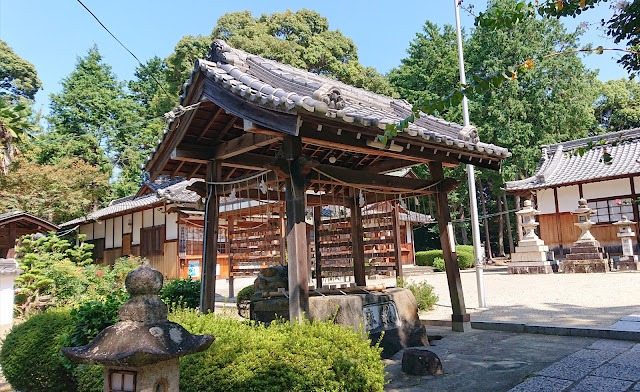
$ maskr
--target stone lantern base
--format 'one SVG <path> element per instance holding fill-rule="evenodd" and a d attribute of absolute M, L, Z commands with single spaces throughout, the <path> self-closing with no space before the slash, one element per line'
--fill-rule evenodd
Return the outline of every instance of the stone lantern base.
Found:
<path fill-rule="evenodd" d="M 562 272 L 569 273 L 596 273 L 609 272 L 610 270 L 608 260 L 604 258 L 604 251 L 600 246 L 599 240 L 582 240 L 571 245 L 570 252 L 562 263 Z"/>
<path fill-rule="evenodd" d="M 640 263 L 637 256 L 633 255 L 634 256 L 621 256 L 617 265 L 617 269 L 620 271 L 625 271 L 634 270 L 632 271 L 640 270 Z"/>
<path fill-rule="evenodd" d="M 179 392 L 179 358 L 169 360 L 154 364 L 136 368 L 128 367 L 118 367 L 104 366 L 104 392 L 110 392 L 114 390 L 114 386 L 111 383 L 111 378 L 115 372 L 115 378 L 121 373 L 135 373 L 135 392 Z"/>
<path fill-rule="evenodd" d="M 548 259 L 549 246 L 544 245 L 544 241 L 538 238 L 533 239 L 521 240 L 511 256 L 511 262 L 508 267 L 508 274 L 540 274 L 553 273 L 553 269 L 549 260 Z"/>

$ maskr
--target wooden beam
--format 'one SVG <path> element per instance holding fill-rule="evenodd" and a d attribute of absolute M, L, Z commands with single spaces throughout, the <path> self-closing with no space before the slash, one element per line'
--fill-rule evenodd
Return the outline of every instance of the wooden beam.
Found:
<path fill-rule="evenodd" d="M 238 117 L 237 116 L 233 116 L 233 117 L 221 131 L 217 137 L 214 144 L 215 144 L 219 143 L 226 134 L 234 125 L 238 119 Z"/>
<path fill-rule="evenodd" d="M 351 189 L 349 200 L 350 204 L 349 207 L 351 211 L 350 217 L 352 250 L 354 269 L 354 278 L 357 286 L 366 286 L 366 279 L 364 239 L 364 231 L 361 207 L 357 203 L 355 191 L 352 187 Z"/>
<path fill-rule="evenodd" d="M 300 137 L 289 136 L 283 140 L 282 147 L 284 158 L 291 162 L 291 168 L 290 175 L 286 180 L 287 245 L 289 290 L 289 316 L 291 321 L 302 323 L 303 317 L 309 317 L 308 263 L 307 252 L 307 238 L 305 216 L 306 209 L 305 196 L 305 180 L 298 161 L 302 154 L 302 142 Z"/>
<path fill-rule="evenodd" d="M 270 144 L 282 139 L 281 137 L 277 137 L 251 133 L 246 133 L 239 137 L 223 143 L 218 144 L 215 148 L 211 157 L 211 159 L 220 160 L 224 160 L 231 157 L 239 155 Z"/>
<path fill-rule="evenodd" d="M 365 172 L 376 173 L 386 173 L 411 167 L 416 166 L 416 163 L 413 161 L 396 159 L 388 160 L 374 164 L 368 165 L 361 170 Z"/>
<path fill-rule="evenodd" d="M 208 185 L 208 195 L 206 203 L 203 249 L 203 262 L 201 268 L 201 288 L 200 309 L 202 314 L 214 312 L 215 308 L 216 273 L 218 240 L 220 196 L 214 190 L 213 185 Z M 212 161 L 207 166 L 207 181 L 212 182 L 219 181 L 221 177 L 221 166 L 219 162 Z"/>
<path fill-rule="evenodd" d="M 437 211 L 437 219 L 443 256 L 445 263 L 445 269 L 447 277 L 452 308 L 452 328 L 454 331 L 463 332 L 470 330 L 470 318 L 466 311 L 460 275 L 459 267 L 455 250 L 455 245 L 452 241 L 453 236 L 447 192 L 439 192 L 435 195 Z M 436 181 L 445 180 L 442 164 L 438 162 L 429 163 L 429 168 L 431 179 Z"/>
<path fill-rule="evenodd" d="M 198 140 L 199 142 L 209 129 L 213 123 L 214 123 L 218 116 L 223 110 L 220 106 L 214 114 L 213 114 L 211 118 L 203 128 L 197 138 L 197 142 Z"/>
<path fill-rule="evenodd" d="M 362 171 L 355 170 L 329 165 L 321 164 L 317 166 L 317 170 L 350 185 L 363 185 L 387 190 L 400 191 L 411 191 L 427 187 L 432 186 L 438 182 L 433 180 L 422 180 L 371 173 L 363 175 Z M 435 186 L 433 190 L 435 191 Z"/>

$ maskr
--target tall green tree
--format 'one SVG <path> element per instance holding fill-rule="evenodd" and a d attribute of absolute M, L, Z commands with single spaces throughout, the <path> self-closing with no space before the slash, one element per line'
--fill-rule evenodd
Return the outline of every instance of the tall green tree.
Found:
<path fill-rule="evenodd" d="M 587 70 L 579 57 L 575 53 L 538 60 L 534 68 L 512 80 L 503 82 L 499 88 L 492 89 L 473 97 L 470 104 L 472 122 L 477 124 L 481 140 L 509 148 L 513 155 L 503 163 L 503 173 L 507 180 L 531 175 L 536 168 L 540 155 L 539 145 L 564 141 L 587 136 L 595 127 L 593 103 L 596 97 L 596 73 Z M 514 64 L 520 64 L 533 57 L 540 57 L 549 53 L 576 49 L 578 33 L 568 33 L 560 21 L 553 19 L 525 19 L 510 28 L 496 29 L 480 26 L 473 30 L 466 57 L 469 64 L 469 74 L 481 77 L 487 74 L 501 72 Z M 516 4 L 516 0 L 491 0 L 488 11 L 509 9 Z"/>
<path fill-rule="evenodd" d="M 595 104 L 595 114 L 600 127 L 607 132 L 611 132 L 618 131 L 640 127 L 640 82 L 634 80 L 624 79 L 614 80 L 599 84 L 598 89 L 599 96 Z"/>
<path fill-rule="evenodd" d="M 37 74 L 35 67 L 29 62 L 23 59 L 14 52 L 5 41 L 0 40 L 0 95 L 9 95 L 15 97 L 24 97 L 32 100 L 37 92 L 42 86 Z"/>
<path fill-rule="evenodd" d="M 364 66 L 358 61 L 357 48 L 351 39 L 344 36 L 340 30 L 330 30 L 328 20 L 315 11 L 303 9 L 295 12 L 288 10 L 282 13 L 264 14 L 255 18 L 250 11 L 228 13 L 220 17 L 211 34 L 206 36 L 184 36 L 175 47 L 174 53 L 167 57 L 166 62 L 168 69 L 166 78 L 171 94 L 178 94 L 184 81 L 188 79 L 194 61 L 207 55 L 211 42 L 215 39 L 223 39 L 233 47 L 325 76 L 372 91 L 389 95 L 393 92 L 386 77 L 378 73 L 374 68 Z"/>
<path fill-rule="evenodd" d="M 110 173 L 113 168 L 114 188 L 116 196 L 123 196 L 134 192 L 140 182 L 142 174 L 139 167 L 146 149 L 150 142 L 143 110 L 139 102 L 130 94 L 125 85 L 116 78 L 109 65 L 105 63 L 96 46 L 90 49 L 85 57 L 79 58 L 74 71 L 61 82 L 62 88 L 60 93 L 51 95 L 50 115 L 48 119 L 52 130 L 42 138 L 43 145 L 37 155 L 39 164 L 54 163 L 65 157 L 73 157 L 81 159 L 93 166 L 99 166 L 103 172 Z"/>

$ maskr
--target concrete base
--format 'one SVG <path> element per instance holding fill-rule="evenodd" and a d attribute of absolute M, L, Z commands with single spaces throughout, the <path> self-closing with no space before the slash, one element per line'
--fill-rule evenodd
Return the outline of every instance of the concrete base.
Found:
<path fill-rule="evenodd" d="M 640 270 L 640 262 L 636 261 L 621 261 L 623 260 L 619 261 L 617 265 L 617 269 L 620 271 L 635 271 Z"/>
<path fill-rule="evenodd" d="M 507 270 L 509 274 L 549 274 L 554 272 L 552 266 L 548 262 L 535 265 L 519 265 L 524 263 L 520 263 L 516 262 L 510 264 Z M 525 263 L 528 264 L 534 264 L 532 263 Z"/>
<path fill-rule="evenodd" d="M 567 260 L 569 259 L 561 261 L 561 272 L 566 273 L 597 273 L 610 272 L 608 260 L 601 259 L 581 260 Z"/>
<path fill-rule="evenodd" d="M 416 300 L 410 290 L 401 288 L 391 288 L 383 292 L 359 293 L 352 293 L 345 295 L 314 296 L 309 298 L 310 306 L 309 317 L 313 320 L 330 320 L 338 324 L 358 330 L 364 325 L 373 345 L 382 337 L 379 346 L 383 348 L 382 357 L 387 358 L 404 348 L 408 347 L 429 345 L 426 332 L 418 317 Z M 267 299 L 262 299 L 260 295 L 251 298 L 251 319 L 257 321 L 268 323 L 278 318 L 288 319 L 288 299 L 282 297 Z"/>

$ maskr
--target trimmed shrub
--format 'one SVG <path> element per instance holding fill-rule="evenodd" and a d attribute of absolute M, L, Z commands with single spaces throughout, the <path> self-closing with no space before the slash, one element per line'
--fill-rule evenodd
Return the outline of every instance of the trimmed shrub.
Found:
<path fill-rule="evenodd" d="M 418 313 L 427 310 L 431 310 L 438 300 L 439 298 L 433 291 L 434 287 L 430 285 L 424 281 L 413 283 L 407 281 L 403 278 L 397 278 L 397 287 L 407 288 L 411 291 L 417 301 Z"/>
<path fill-rule="evenodd" d="M 51 309 L 45 312 L 35 315 L 13 328 L 4 341 L 0 354 L 0 363 L 5 377 L 12 387 L 23 392 L 47 391 L 52 392 L 67 392 L 76 390 L 76 382 L 66 360 L 62 356 L 60 351 L 62 346 L 60 337 L 66 330 L 72 326 L 72 319 L 68 309 Z"/>
<path fill-rule="evenodd" d="M 238 311 L 239 316 L 246 318 L 250 318 L 250 302 L 251 296 L 255 295 L 255 288 L 253 285 L 249 285 L 238 292 L 236 299 L 236 303 Z"/>
<path fill-rule="evenodd" d="M 63 346 L 74 347 L 85 345 L 89 343 L 100 331 L 114 324 L 118 321 L 118 315 L 120 306 L 125 302 L 124 296 L 111 295 L 102 301 L 97 300 L 84 303 L 71 310 L 72 323 L 72 327 L 69 332 L 63 335 L 62 340 Z"/>
<path fill-rule="evenodd" d="M 471 268 L 474 264 L 473 250 L 471 246 L 457 245 L 456 250 L 458 257 L 458 262 L 461 269 Z M 416 264 L 422 266 L 434 266 L 435 268 L 434 262 L 436 258 L 443 258 L 443 254 L 442 250 L 437 249 L 433 250 L 416 252 Z M 466 251 L 471 247 L 471 251 Z"/>
<path fill-rule="evenodd" d="M 439 257 L 437 257 L 434 261 L 433 266 L 435 271 L 437 272 L 444 271 L 445 269 L 445 263 L 443 258 Z"/>
<path fill-rule="evenodd" d="M 380 359 L 380 348 L 370 346 L 369 341 L 363 339 L 361 334 L 346 330 L 341 326 L 329 323 L 317 322 L 292 325 L 288 322 L 274 322 L 268 327 L 247 322 L 242 322 L 209 314 L 198 317 L 195 311 L 184 310 L 172 313 L 170 319 L 181 324 L 191 332 L 197 334 L 211 333 L 217 338 L 206 352 L 181 358 L 181 371 L 180 388 L 181 392 L 197 392 L 214 389 L 218 391 L 252 391 L 269 392 L 292 391 L 337 391 L 370 392 L 383 391 L 384 379 L 384 365 Z"/>
<path fill-rule="evenodd" d="M 200 293 L 201 285 L 200 281 L 188 279 L 176 279 L 165 282 L 164 286 L 160 293 L 160 296 L 165 303 L 170 306 L 175 307 L 198 308 L 200 303 Z"/>

